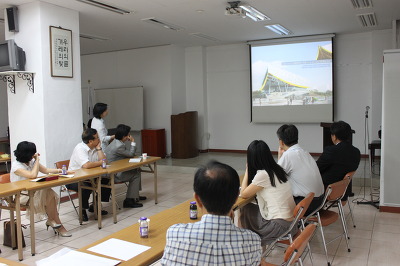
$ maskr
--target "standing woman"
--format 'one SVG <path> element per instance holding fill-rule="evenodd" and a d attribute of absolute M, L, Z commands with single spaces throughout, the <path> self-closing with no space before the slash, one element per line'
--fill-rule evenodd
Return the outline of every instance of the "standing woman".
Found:
<path fill-rule="evenodd" d="M 14 153 L 16 160 L 12 165 L 10 176 L 11 182 L 19 181 L 21 180 L 37 178 L 39 170 L 43 174 L 54 173 L 61 173 L 61 169 L 50 169 L 40 164 L 40 154 L 36 152 L 36 148 L 35 143 L 24 141 L 18 144 Z M 52 227 L 55 233 L 64 237 L 71 237 L 72 235 L 65 229 L 60 220 L 57 209 L 58 199 L 59 201 L 58 195 L 50 188 L 36 191 L 32 200 L 33 200 L 34 212 L 29 215 L 36 215 L 39 219 L 44 218 L 47 214 L 47 219 L 46 224 L 47 228 Z M 30 197 L 21 194 L 21 203 L 26 204 L 29 198 Z M 68 172 L 69 175 L 74 172 Z"/>
<path fill-rule="evenodd" d="M 93 119 L 89 120 L 88 125 L 89 128 L 92 128 L 97 130 L 99 138 L 101 142 L 101 146 L 103 150 L 107 147 L 110 142 L 115 138 L 115 135 L 109 136 L 107 135 L 108 131 L 105 126 L 104 121 L 104 116 L 105 118 L 108 114 L 108 108 L 107 104 L 103 103 L 96 103 L 93 109 L 93 115 L 94 115 Z"/>
<path fill-rule="evenodd" d="M 291 186 L 287 179 L 287 175 L 281 166 L 276 163 L 267 144 L 261 140 L 255 140 L 248 146 L 247 153 L 247 168 L 242 182 L 241 191 L 241 197 L 246 198 L 257 196 L 258 206 L 254 204 L 248 204 L 242 208 L 240 220 L 242 227 L 253 231 L 260 235 L 262 246 L 269 245 L 278 237 L 288 230 L 293 219 L 293 211 L 295 207 L 295 203 L 292 194 Z M 293 227 L 292 236 L 297 232 L 297 227 Z"/>

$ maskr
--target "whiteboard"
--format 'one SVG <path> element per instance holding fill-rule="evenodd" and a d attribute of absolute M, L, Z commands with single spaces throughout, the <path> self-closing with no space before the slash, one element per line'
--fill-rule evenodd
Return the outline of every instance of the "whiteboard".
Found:
<path fill-rule="evenodd" d="M 130 126 L 132 131 L 141 131 L 144 127 L 143 86 L 139 87 L 117 88 L 94 89 L 94 103 L 100 102 L 108 104 L 109 113 L 105 119 L 105 125 L 107 129 L 116 128 L 118 124 L 124 124 Z M 89 120 L 88 108 L 88 88 L 86 87 L 82 89 L 83 122 L 87 125 L 87 121 Z"/>

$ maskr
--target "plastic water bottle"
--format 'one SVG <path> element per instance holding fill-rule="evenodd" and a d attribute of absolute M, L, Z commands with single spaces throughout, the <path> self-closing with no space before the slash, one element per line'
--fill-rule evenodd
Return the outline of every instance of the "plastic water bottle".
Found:
<path fill-rule="evenodd" d="M 67 175 L 67 169 L 66 165 L 62 165 L 62 170 L 61 174 L 63 175 Z"/>
<path fill-rule="evenodd" d="M 139 227 L 140 233 L 141 238 L 148 238 L 148 226 L 147 217 L 142 217 L 141 216 L 140 221 Z"/>
<path fill-rule="evenodd" d="M 104 169 L 106 169 L 107 165 L 106 164 L 106 159 L 104 159 L 103 158 L 101 167 Z"/>
<path fill-rule="evenodd" d="M 195 220 L 197 219 L 197 206 L 195 201 L 191 201 L 193 202 L 190 202 L 190 219 Z"/>

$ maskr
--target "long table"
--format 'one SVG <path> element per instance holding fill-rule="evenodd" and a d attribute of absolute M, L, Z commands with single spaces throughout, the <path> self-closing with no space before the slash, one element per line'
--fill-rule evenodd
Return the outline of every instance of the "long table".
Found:
<path fill-rule="evenodd" d="M 115 174 L 121 172 L 128 171 L 134 169 L 141 168 L 141 171 L 141 172 L 154 173 L 154 196 L 155 204 L 159 203 L 158 202 L 157 181 L 157 161 L 161 159 L 161 157 L 157 157 L 151 156 L 146 159 L 136 163 L 130 163 L 129 158 L 116 161 L 112 162 L 108 168 L 107 166 L 107 171 L 110 176 L 110 184 L 106 185 L 102 184 L 101 187 L 106 187 L 111 189 L 111 196 L 113 216 L 114 223 L 117 223 L 115 192 Z M 146 165 L 150 169 L 148 170 L 142 169 Z M 99 219 L 101 225 L 101 215 Z"/>
<path fill-rule="evenodd" d="M 23 189 L 23 185 L 22 187 L 19 181 L 14 183 L 0 184 L 0 198 L 7 198 L 7 202 L 9 203 L 9 206 L 3 206 L 0 204 L 0 209 L 6 209 L 10 210 L 11 231 L 12 245 L 13 246 L 17 244 L 18 252 L 18 257 L 20 261 L 23 260 L 22 241 L 21 219 L 20 208 L 20 194 Z M 14 214 L 14 210 L 16 213 L 17 239 L 17 243 L 14 242 L 15 240 L 15 231 Z"/>
<path fill-rule="evenodd" d="M 101 199 L 100 178 L 97 177 L 107 173 L 106 169 L 98 167 L 90 169 L 80 169 L 75 172 L 74 177 L 70 178 L 65 178 L 61 177 L 55 180 L 40 182 L 33 182 L 30 180 L 25 180 L 17 182 L 24 186 L 26 191 L 28 191 L 28 196 L 32 199 L 35 192 L 39 190 L 65 185 L 78 182 L 79 183 L 86 180 L 91 180 L 95 179 L 97 185 L 94 187 L 88 187 L 88 189 L 92 189 L 98 193 L 98 199 Z M 34 219 L 34 215 L 30 215 L 30 221 L 31 243 L 31 252 L 33 256 L 35 253 L 35 231 L 34 226 L 35 224 Z M 81 197 L 79 197 L 80 222 L 82 223 L 82 206 Z M 32 205 L 34 204 L 32 200 L 30 200 L 29 205 L 30 210 L 33 210 L 34 206 Z M 98 212 L 101 216 L 101 206 L 98 206 Z M 98 221 L 99 226 L 101 226 L 101 221 Z"/>
<path fill-rule="evenodd" d="M 79 191 L 79 219 L 81 225 L 82 223 L 82 206 L 81 189 L 90 189 L 97 193 L 97 203 L 101 202 L 101 186 L 102 188 L 101 177 L 110 174 L 112 186 L 112 199 L 114 223 L 117 223 L 116 214 L 116 208 L 114 182 L 114 177 L 115 173 L 143 167 L 144 166 L 149 166 L 150 170 L 144 170 L 141 172 L 150 172 L 154 174 L 154 183 L 155 203 L 157 203 L 157 169 L 156 162 L 162 158 L 158 157 L 148 157 L 147 159 L 137 163 L 129 163 L 129 159 L 112 162 L 108 168 L 104 169 L 99 167 L 88 169 L 81 169 L 77 170 L 72 178 L 67 178 L 61 177 L 55 180 L 40 182 L 33 182 L 30 180 L 26 180 L 10 183 L 12 187 L 18 185 L 19 192 L 23 191 L 27 191 L 30 198 L 32 199 L 36 191 L 69 184 L 74 183 L 78 183 Z M 34 215 L 30 215 L 31 248 L 32 255 L 35 255 L 35 242 Z M 96 208 L 97 212 L 98 228 L 101 229 L 102 225 L 101 204 L 97 204 Z M 33 201 L 29 201 L 29 209 L 33 211 Z M 93 186 L 88 186 L 83 182 L 89 180 Z M 19 202 L 19 196 L 17 197 Z"/>
<path fill-rule="evenodd" d="M 117 232 L 113 233 L 108 236 L 89 245 L 77 250 L 79 251 L 102 257 L 112 258 L 89 251 L 88 249 L 109 239 L 114 238 L 142 245 L 151 247 L 151 248 L 127 261 L 123 261 L 120 265 L 148 265 L 156 261 L 162 257 L 166 243 L 166 231 L 171 225 L 179 223 L 191 223 L 200 221 L 202 215 L 199 211 L 197 220 L 191 220 L 189 216 L 189 209 L 190 203 L 194 199 L 190 199 L 172 208 L 163 211 L 150 217 L 149 234 L 149 238 L 141 238 L 139 232 L 139 224 L 137 223 L 130 226 Z M 237 210 L 253 200 L 255 198 L 244 199 L 239 197 L 233 207 L 233 210 Z"/>

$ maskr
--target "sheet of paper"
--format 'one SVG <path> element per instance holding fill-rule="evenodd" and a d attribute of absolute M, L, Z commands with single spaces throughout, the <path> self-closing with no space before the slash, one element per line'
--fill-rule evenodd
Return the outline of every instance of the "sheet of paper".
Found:
<path fill-rule="evenodd" d="M 101 257 L 73 250 L 67 252 L 63 249 L 58 252 L 47 258 L 37 262 L 37 266 L 52 266 L 56 265 L 59 266 L 82 265 L 110 266 L 118 265 L 121 261 Z"/>
<path fill-rule="evenodd" d="M 128 161 L 131 163 L 136 163 L 141 162 L 142 159 L 140 158 L 132 158 Z"/>
<path fill-rule="evenodd" d="M 99 244 L 88 249 L 90 251 L 111 257 L 126 261 L 151 248 L 150 247 L 137 244 L 117 239 L 113 238 L 105 241 Z"/>
<path fill-rule="evenodd" d="M 74 177 L 74 174 L 71 174 L 67 175 L 58 175 L 61 177 L 70 178 Z"/>

